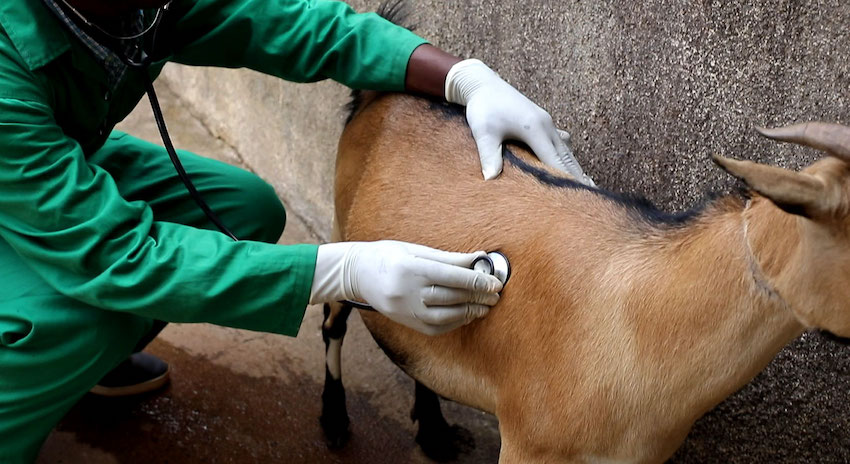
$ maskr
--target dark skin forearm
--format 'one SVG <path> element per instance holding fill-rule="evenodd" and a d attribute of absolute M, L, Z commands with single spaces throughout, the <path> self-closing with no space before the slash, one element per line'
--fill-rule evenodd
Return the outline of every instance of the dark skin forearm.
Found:
<path fill-rule="evenodd" d="M 405 88 L 408 92 L 427 95 L 445 99 L 445 82 L 447 74 L 453 65 L 458 63 L 461 59 L 429 44 L 423 44 L 415 49 L 409 60 L 405 83 Z"/>

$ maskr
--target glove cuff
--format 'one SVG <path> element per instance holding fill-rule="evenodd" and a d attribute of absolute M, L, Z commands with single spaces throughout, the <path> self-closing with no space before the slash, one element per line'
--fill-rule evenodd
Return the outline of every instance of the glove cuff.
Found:
<path fill-rule="evenodd" d="M 340 242 L 320 245 L 318 249 L 317 258 L 309 303 L 316 304 L 338 301 L 355 298 L 351 283 L 348 279 L 349 255 L 356 242 Z"/>
<path fill-rule="evenodd" d="M 466 106 L 476 90 L 481 87 L 488 78 L 494 77 L 498 78 L 498 75 L 482 62 L 477 59 L 468 59 L 457 63 L 450 69 L 446 77 L 445 86 L 445 97 L 448 102 L 454 103 Z"/>

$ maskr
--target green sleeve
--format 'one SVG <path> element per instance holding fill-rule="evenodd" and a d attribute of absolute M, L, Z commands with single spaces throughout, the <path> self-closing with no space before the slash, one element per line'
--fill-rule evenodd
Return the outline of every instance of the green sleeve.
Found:
<path fill-rule="evenodd" d="M 324 0 L 193 0 L 179 2 L 175 6 L 179 20 L 172 29 L 172 60 L 183 64 L 228 67 L 245 67 L 296 82 L 309 82 L 329 78 L 353 88 L 403 91 L 408 60 L 414 49 L 427 41 L 405 29 L 395 25 L 373 13 L 358 14 L 343 2 Z"/>
<path fill-rule="evenodd" d="M 50 108 L 41 102 L 0 97 L 0 184 L 5 192 L 0 197 L 0 234 L 32 268 L 60 293 L 103 309 L 130 312 L 152 318 L 178 322 L 207 322 L 241 328 L 295 335 L 309 300 L 317 249 L 314 245 L 284 246 L 253 242 L 233 242 L 220 233 L 169 223 L 154 221 L 150 207 L 142 202 L 129 202 L 122 198 L 110 175 L 97 166 L 88 164 L 78 143 L 67 137 L 56 123 Z"/>

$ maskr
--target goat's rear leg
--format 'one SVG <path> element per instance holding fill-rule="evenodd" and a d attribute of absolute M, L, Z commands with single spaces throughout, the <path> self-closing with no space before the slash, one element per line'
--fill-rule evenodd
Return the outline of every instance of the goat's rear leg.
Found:
<path fill-rule="evenodd" d="M 326 437 L 328 446 L 333 449 L 340 448 L 347 442 L 350 435 L 349 426 L 350 421 L 347 412 L 345 400 L 345 392 L 341 377 L 341 352 L 342 344 L 347 328 L 347 320 L 351 311 L 351 306 L 338 303 L 324 305 L 324 321 L 322 327 L 322 335 L 326 348 L 326 371 L 324 388 L 322 396 L 322 413 L 320 417 L 320 422 Z"/>
<path fill-rule="evenodd" d="M 443 462 L 456 460 L 460 454 L 467 453 L 476 447 L 471 433 L 466 429 L 456 425 L 450 426 L 446 421 L 442 413 L 438 395 L 427 387 L 417 381 L 415 387 L 415 400 L 411 415 L 411 419 L 418 422 L 419 427 L 416 437 L 416 441 L 420 446 L 424 454 L 435 461 Z"/>

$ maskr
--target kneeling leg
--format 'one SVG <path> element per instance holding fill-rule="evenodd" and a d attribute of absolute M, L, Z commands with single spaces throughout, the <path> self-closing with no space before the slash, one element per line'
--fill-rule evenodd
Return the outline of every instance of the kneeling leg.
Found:
<path fill-rule="evenodd" d="M 91 308 L 61 295 L 47 293 L 40 295 L 31 295 L 15 300 L 12 307 L 0 304 L 0 463 L 28 463 L 34 460 L 43 442 L 51 430 L 71 407 L 108 372 L 126 358 L 132 352 L 137 342 L 152 328 L 152 321 L 131 315 Z"/>

